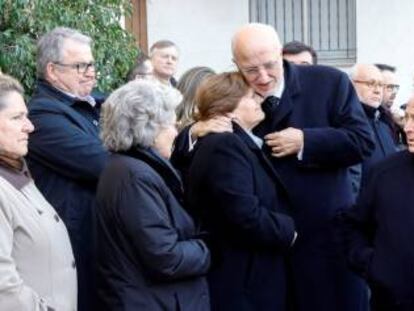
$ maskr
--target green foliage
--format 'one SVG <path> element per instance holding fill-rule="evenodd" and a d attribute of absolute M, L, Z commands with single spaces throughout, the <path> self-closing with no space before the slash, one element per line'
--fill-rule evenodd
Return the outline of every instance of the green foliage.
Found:
<path fill-rule="evenodd" d="M 122 16 L 127 16 L 131 14 L 131 5 L 129 0 L 0 0 L 0 67 L 2 71 L 11 75 L 20 80 L 28 94 L 32 94 L 36 73 L 36 42 L 40 36 L 58 26 L 63 26 L 77 29 L 93 38 L 94 42 L 93 49 L 98 72 L 98 89 L 103 92 L 109 92 L 122 84 L 129 69 L 133 64 L 138 52 L 134 37 L 121 27 L 119 21 Z"/>

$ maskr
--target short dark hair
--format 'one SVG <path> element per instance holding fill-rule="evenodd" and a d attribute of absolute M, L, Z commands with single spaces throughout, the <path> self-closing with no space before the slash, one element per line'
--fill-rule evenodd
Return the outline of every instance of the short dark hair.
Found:
<path fill-rule="evenodd" d="M 146 69 L 145 67 L 145 63 L 146 61 L 150 61 L 150 58 L 144 53 L 140 53 L 135 62 L 133 66 L 130 70 L 127 75 L 127 82 L 135 79 L 137 75 L 142 74 L 143 74 Z"/>
<path fill-rule="evenodd" d="M 285 43 L 283 47 L 282 54 L 284 55 L 288 54 L 289 55 L 294 55 L 299 54 L 303 52 L 308 52 L 311 54 L 313 63 L 315 66 L 317 63 L 317 56 L 316 52 L 312 47 L 305 44 L 299 41 L 292 41 Z"/>
<path fill-rule="evenodd" d="M 169 40 L 160 40 L 156 42 L 150 47 L 150 56 L 151 56 L 155 49 L 162 49 L 170 47 L 177 47 L 175 43 Z"/>
<path fill-rule="evenodd" d="M 381 72 L 384 71 L 389 71 L 395 73 L 396 71 L 396 67 L 390 65 L 378 63 L 379 64 L 374 64 Z"/>

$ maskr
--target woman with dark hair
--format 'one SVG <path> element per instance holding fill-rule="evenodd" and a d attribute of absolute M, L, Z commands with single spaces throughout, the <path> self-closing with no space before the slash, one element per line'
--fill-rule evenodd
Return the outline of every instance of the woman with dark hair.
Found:
<path fill-rule="evenodd" d="M 213 117 L 232 114 L 233 118 L 233 132 L 208 134 L 197 141 L 189 170 L 187 196 L 190 210 L 201 228 L 206 234 L 206 240 L 211 249 L 213 261 L 208 277 L 212 310 L 286 310 L 286 266 L 284 256 L 294 242 L 296 236 L 293 219 L 285 214 L 289 208 L 283 185 L 271 164 L 261 150 L 262 140 L 252 134 L 251 129 L 265 117 L 260 104 L 263 99 L 246 84 L 240 73 L 230 72 L 210 77 L 202 83 L 197 92 L 196 99 L 198 106 L 198 120 L 205 120 Z"/>
<path fill-rule="evenodd" d="M 69 238 L 65 225 L 56 212 L 39 191 L 35 185 L 28 170 L 24 157 L 27 153 L 29 134 L 35 129 L 27 116 L 27 110 L 23 97 L 23 89 L 19 82 L 7 75 L 0 75 L 0 310 L 25 311 L 67 310 L 72 311 L 77 309 L 77 281 L 75 263 Z"/>

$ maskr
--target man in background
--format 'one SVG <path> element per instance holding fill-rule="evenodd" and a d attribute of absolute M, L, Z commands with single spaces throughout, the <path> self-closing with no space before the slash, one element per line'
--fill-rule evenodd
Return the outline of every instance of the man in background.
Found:
<path fill-rule="evenodd" d="M 317 65 L 317 55 L 315 50 L 310 46 L 298 41 L 293 41 L 286 43 L 283 47 L 282 54 L 283 52 L 283 58 L 288 61 L 298 65 Z"/>
<path fill-rule="evenodd" d="M 178 47 L 172 41 L 166 40 L 161 40 L 156 42 L 151 46 L 149 55 L 153 66 L 153 71 L 154 77 L 160 81 L 161 83 L 175 87 L 177 83 L 173 75 L 176 73 L 179 58 L 179 54 Z"/>

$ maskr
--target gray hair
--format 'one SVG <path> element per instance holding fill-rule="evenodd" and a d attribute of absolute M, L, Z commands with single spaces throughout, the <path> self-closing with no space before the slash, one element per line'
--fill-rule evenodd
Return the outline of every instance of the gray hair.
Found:
<path fill-rule="evenodd" d="M 4 97 L 8 94 L 12 92 L 16 92 L 22 96 L 23 98 L 24 94 L 24 90 L 22 86 L 17 80 L 10 76 L 5 74 L 0 74 L 0 110 L 4 109 L 6 107 L 6 103 L 4 101 Z"/>
<path fill-rule="evenodd" d="M 348 72 L 348 76 L 351 80 L 355 78 L 356 74 L 357 74 L 358 68 L 357 64 L 355 64 L 355 66 L 354 64 Z"/>
<path fill-rule="evenodd" d="M 162 85 L 159 82 L 150 80 L 133 80 L 114 91 L 104 103 L 102 108 L 101 117 L 101 138 L 105 146 L 112 151 L 124 151 L 129 149 L 134 146 L 148 147 L 153 145 L 156 137 L 161 129 L 175 123 L 175 109 L 182 97 L 180 93 L 174 88 Z"/>
<path fill-rule="evenodd" d="M 39 40 L 37 44 L 37 76 L 42 79 L 45 75 L 46 68 L 48 63 L 53 62 L 58 62 L 62 61 L 62 57 L 64 46 L 65 41 L 69 39 L 86 45 L 91 46 L 92 42 L 91 38 L 74 29 L 63 27 L 57 27 L 42 36 Z"/>

